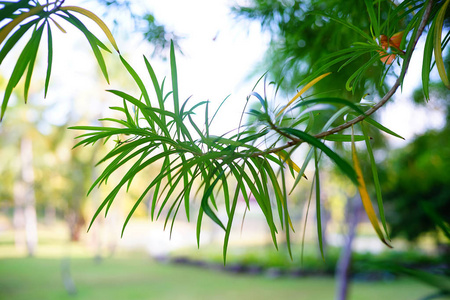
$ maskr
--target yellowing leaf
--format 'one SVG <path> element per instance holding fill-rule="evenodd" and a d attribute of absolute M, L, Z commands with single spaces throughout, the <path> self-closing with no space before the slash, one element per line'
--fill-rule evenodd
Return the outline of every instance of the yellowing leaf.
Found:
<path fill-rule="evenodd" d="M 60 25 L 53 19 L 51 17 L 49 18 L 61 32 L 66 33 L 67 33 L 64 28 Z"/>
<path fill-rule="evenodd" d="M 281 115 L 288 107 L 304 93 L 309 89 L 315 84 L 322 79 L 332 73 L 330 72 L 328 72 L 317 77 L 304 86 L 289 102 L 277 115 L 277 117 Z"/>
<path fill-rule="evenodd" d="M 450 90 L 450 82 L 447 76 L 442 56 L 441 43 L 441 38 L 444 19 L 447 8 L 450 2 L 450 0 L 447 0 L 443 5 L 440 10 L 437 17 L 436 22 L 434 36 L 434 52 L 436 65 L 441 79 L 445 86 Z"/>
<path fill-rule="evenodd" d="M 293 169 L 298 173 L 300 173 L 301 170 L 297 164 L 288 157 L 286 155 L 284 151 L 280 151 L 276 153 L 279 157 Z M 301 175 L 306 179 L 307 179 L 306 175 L 304 174 Z"/>
<path fill-rule="evenodd" d="M 372 225 L 381 241 L 389 247 L 392 248 L 392 247 L 386 240 L 383 234 L 379 225 L 378 219 L 375 212 L 369 195 L 367 190 L 361 169 L 359 161 L 357 156 L 355 144 L 354 140 L 352 140 L 352 156 L 353 160 L 354 168 L 356 172 L 358 181 L 358 188 L 364 208 L 369 219 Z M 353 134 L 353 126 L 352 128 L 352 136 Z"/>
<path fill-rule="evenodd" d="M 24 13 L 22 13 L 16 17 L 2 28 L 1 27 L 0 34 L 0 44 L 1 44 L 12 30 L 25 19 L 33 15 L 40 13 L 46 6 L 37 6 Z"/>
<path fill-rule="evenodd" d="M 112 45 L 119 54 L 120 52 L 117 45 L 115 40 L 111 32 L 107 26 L 100 18 L 90 11 L 80 7 L 74 6 L 65 6 L 60 8 L 61 10 L 74 11 L 84 15 L 85 16 L 96 22 L 103 31 Z"/>

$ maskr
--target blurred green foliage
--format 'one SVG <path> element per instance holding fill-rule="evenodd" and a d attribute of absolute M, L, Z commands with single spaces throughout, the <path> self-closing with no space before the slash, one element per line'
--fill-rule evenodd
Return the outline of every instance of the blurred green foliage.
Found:
<path fill-rule="evenodd" d="M 398 151 L 389 159 L 386 182 L 384 186 L 386 205 L 388 205 L 388 221 L 391 225 L 392 236 L 402 235 L 411 240 L 415 240 L 424 233 L 431 232 L 437 234 L 440 230 L 437 224 L 439 219 L 446 223 L 447 229 L 450 223 L 450 188 L 450 175 L 448 171 L 450 167 L 450 128 L 447 127 L 441 131 L 430 131 L 418 137 L 409 145 L 403 149 Z"/>
<path fill-rule="evenodd" d="M 414 139 L 409 145 L 392 153 L 382 166 L 381 170 L 385 177 L 383 184 L 384 188 L 389 222 L 391 226 L 392 236 L 402 236 L 413 242 L 425 233 L 432 233 L 437 242 L 442 242 L 445 234 L 449 240 L 450 217 L 448 213 L 450 209 L 450 175 L 448 171 L 450 167 L 450 97 L 448 91 L 442 83 L 430 83 L 432 91 L 430 95 L 432 103 L 425 103 L 422 91 L 418 89 L 414 93 L 413 99 L 417 106 L 430 105 L 441 112 L 446 117 L 446 123 L 443 128 L 428 131 Z M 447 246 L 446 253 L 450 251 Z"/>
<path fill-rule="evenodd" d="M 286 1 L 274 0 L 252 0 L 245 6 L 237 6 L 232 9 L 237 17 L 261 22 L 262 28 L 271 34 L 271 41 L 260 69 L 268 70 L 274 78 L 283 79 L 282 87 L 286 90 L 292 90 L 303 80 L 305 76 L 319 67 L 318 61 L 331 53 L 350 47 L 355 42 L 365 42 L 355 31 L 325 16 L 330 16 L 342 19 L 365 31 L 369 31 L 370 24 L 365 1 L 354 1 L 350 6 L 347 1 L 333 0 L 314 0 L 306 1 L 290 0 Z M 352 62 L 339 72 L 339 76 L 334 76 L 333 82 L 319 83 L 315 90 L 321 92 L 325 91 L 329 94 L 349 98 L 353 97 L 359 101 L 365 93 L 383 93 L 383 86 L 379 85 L 383 71 L 383 64 L 379 61 L 367 70 L 364 80 L 357 87 L 354 95 L 344 89 L 347 79 L 371 57 L 367 54 Z M 389 1 L 381 1 L 381 18 L 386 19 L 389 11 L 396 5 Z M 409 20 L 407 18 L 391 26 L 389 34 L 401 30 Z M 341 65 L 332 66 L 331 71 L 336 72 Z M 374 88 L 370 87 L 365 83 L 370 83 Z"/>

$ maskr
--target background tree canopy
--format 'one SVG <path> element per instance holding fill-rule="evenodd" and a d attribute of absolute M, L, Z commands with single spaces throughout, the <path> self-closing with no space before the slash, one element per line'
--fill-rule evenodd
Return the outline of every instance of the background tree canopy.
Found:
<path fill-rule="evenodd" d="M 310 73 L 318 68 L 318 62 L 331 53 L 347 48 L 353 43 L 364 41 L 352 28 L 342 26 L 328 16 L 344 20 L 359 28 L 365 29 L 370 27 L 370 20 L 367 13 L 366 3 L 362 1 L 347 2 L 336 0 L 284 1 L 274 0 L 253 0 L 247 5 L 234 7 L 232 11 L 240 19 L 261 22 L 263 28 L 271 33 L 271 42 L 264 60 L 261 64 L 260 70 L 268 70 L 274 78 L 283 79 L 282 87 L 287 90 L 294 88 Z M 362 65 L 368 60 L 369 54 L 365 54 L 353 61 L 340 71 L 333 81 L 316 85 L 316 90 L 332 95 L 355 99 L 361 99 L 365 93 L 383 93 L 382 77 L 383 71 L 383 63 L 379 62 L 370 67 L 364 75 L 364 78 L 355 89 L 353 95 L 343 88 L 348 78 Z M 411 16 L 407 16 L 397 23 L 385 28 L 383 34 L 390 36 L 397 31 L 401 31 L 410 20 Z M 381 20 L 385 21 L 389 14 L 396 6 L 392 1 L 380 1 Z M 341 67 L 337 65 L 329 70 L 335 72 Z"/>

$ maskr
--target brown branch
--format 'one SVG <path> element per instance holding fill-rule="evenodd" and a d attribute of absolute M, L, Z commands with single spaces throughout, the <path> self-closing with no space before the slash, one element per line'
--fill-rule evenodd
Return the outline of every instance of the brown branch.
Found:
<path fill-rule="evenodd" d="M 366 118 L 374 113 L 379 109 L 387 103 L 396 92 L 398 88 L 401 84 L 405 76 L 409 66 L 413 53 L 418 41 L 422 34 L 428 21 L 434 0 L 430 0 L 425 10 L 421 23 L 418 28 L 416 37 L 413 43 L 413 47 L 408 56 L 405 57 L 403 65 L 404 65 L 404 69 L 394 84 L 391 88 L 377 104 L 365 112 L 364 115 L 361 115 L 343 124 L 324 132 L 314 135 L 315 138 L 323 138 L 338 132 L 350 127 L 355 124 L 362 121 Z M 271 153 L 275 153 L 288 148 L 299 144 L 303 142 L 301 139 L 290 137 L 291 141 L 279 147 L 270 149 L 270 150 L 263 152 L 266 154 Z"/>
<path fill-rule="evenodd" d="M 379 102 L 374 106 L 365 112 L 365 114 L 359 116 L 354 119 L 334 128 L 324 132 L 315 135 L 316 138 L 322 138 L 341 131 L 363 120 L 374 113 L 386 103 L 396 92 L 398 88 L 401 84 L 405 76 L 415 48 L 419 39 L 423 32 L 428 21 L 433 3 L 433 0 L 430 0 L 422 18 L 421 24 L 419 26 L 415 40 L 412 49 L 407 57 L 405 57 L 404 63 L 405 68 L 394 84 L 391 88 Z"/>
<path fill-rule="evenodd" d="M 374 113 L 388 102 L 396 92 L 398 88 L 402 83 L 408 69 L 413 53 L 418 41 L 422 34 L 428 21 L 434 0 L 430 0 L 426 8 L 420 24 L 418 28 L 416 36 L 413 42 L 413 45 L 411 50 L 404 60 L 403 64 L 404 68 L 394 84 L 391 88 L 376 105 L 367 110 L 364 114 L 357 117 L 343 124 L 324 132 L 314 135 L 315 138 L 323 138 L 348 128 L 357 123 L 362 121 L 366 118 Z M 271 153 L 275 153 L 300 144 L 304 142 L 303 140 L 287 134 L 280 130 L 273 124 L 269 121 L 270 128 L 286 138 L 290 139 L 290 141 L 283 145 L 278 147 L 268 149 L 264 151 L 252 153 L 250 157 L 264 156 Z M 220 157 L 217 159 L 222 159 L 225 157 Z"/>

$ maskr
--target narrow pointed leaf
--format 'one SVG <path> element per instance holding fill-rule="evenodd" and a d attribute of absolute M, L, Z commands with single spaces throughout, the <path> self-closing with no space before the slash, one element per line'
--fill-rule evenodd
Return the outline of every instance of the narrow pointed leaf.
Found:
<path fill-rule="evenodd" d="M 369 219 L 372 225 L 380 240 L 386 245 L 390 248 L 393 248 L 385 239 L 378 222 L 378 219 L 375 212 L 369 195 L 367 190 L 359 162 L 356 151 L 355 143 L 352 141 L 352 154 L 354 166 L 356 172 L 358 177 L 358 185 L 357 185 L 361 198 L 364 208 Z"/>
<path fill-rule="evenodd" d="M 19 29 L 14 32 L 7 40 L 3 46 L 0 51 L 0 64 L 2 63 L 4 59 L 10 51 L 29 29 L 32 26 L 39 22 L 39 19 L 36 19 L 20 26 Z"/>
<path fill-rule="evenodd" d="M 43 10 L 47 5 L 43 6 L 36 6 L 28 11 L 29 12 L 22 13 L 13 19 L 8 23 L 0 29 L 0 44 L 2 43 L 13 29 L 23 21 L 29 17 L 36 15 L 43 11 Z"/>
<path fill-rule="evenodd" d="M 60 8 L 60 9 L 64 11 L 72 11 L 77 12 L 89 18 L 95 22 L 102 30 L 117 52 L 120 53 L 120 52 L 117 45 L 115 40 L 111 32 L 107 26 L 100 18 L 90 11 L 80 7 L 74 6 L 64 6 Z"/>
<path fill-rule="evenodd" d="M 405 140 L 403 137 L 389 129 L 382 125 L 376 121 L 369 117 L 365 119 L 364 120 L 364 121 L 381 130 L 391 135 L 399 138 Z"/>
<path fill-rule="evenodd" d="M 317 229 L 319 243 L 319 246 L 321 254 L 323 260 L 325 260 L 324 256 L 323 245 L 323 237 L 321 219 L 321 215 L 320 190 L 320 186 L 319 163 L 319 159 L 317 151 L 317 148 L 314 148 L 314 152 L 315 172 L 315 187 L 316 203 L 316 207 Z"/>
<path fill-rule="evenodd" d="M 318 148 L 324 152 L 341 170 L 345 174 L 355 183 L 359 182 L 358 181 L 355 171 L 349 163 L 344 160 L 338 155 L 323 143 L 317 139 L 310 135 L 302 131 L 296 129 L 290 128 L 281 128 L 281 130 L 302 140 L 313 146 Z"/>
<path fill-rule="evenodd" d="M 107 68 L 103 57 L 99 47 L 101 44 L 99 40 L 91 33 L 81 21 L 67 11 L 64 12 L 68 15 L 59 15 L 64 19 L 72 24 L 84 34 L 88 41 L 90 45 L 99 66 L 108 84 L 109 84 L 109 77 L 107 72 Z"/>
<path fill-rule="evenodd" d="M 321 80 L 327 76 L 331 74 L 331 72 L 329 72 L 319 76 L 312 80 L 301 89 L 288 103 L 285 107 L 278 112 L 277 117 L 281 115 L 288 107 L 304 93 L 308 90 L 314 85 Z"/>
<path fill-rule="evenodd" d="M 208 204 L 208 200 L 212 193 L 214 188 L 219 180 L 220 180 L 221 176 L 223 176 L 223 170 L 221 173 L 217 175 L 217 176 L 211 185 L 207 187 L 202 198 L 201 205 L 204 212 L 213 221 L 218 225 L 225 231 L 227 231 L 225 227 Z"/>
<path fill-rule="evenodd" d="M 422 65 L 422 82 L 423 90 L 426 101 L 430 100 L 429 91 L 429 80 L 431 69 L 431 65 L 433 49 L 434 41 L 433 42 L 434 34 L 435 22 L 433 22 L 428 34 L 425 42 L 423 58 Z"/>
<path fill-rule="evenodd" d="M 33 32 L 33 36 L 36 35 L 36 37 L 32 38 L 33 42 L 27 50 L 30 54 L 27 73 L 25 78 L 24 89 L 24 97 L 25 103 L 27 103 L 29 90 L 30 85 L 35 63 L 40 42 L 44 28 L 45 24 L 42 24 L 39 28 L 34 34 Z"/>
<path fill-rule="evenodd" d="M 49 23 L 47 23 L 47 28 L 48 46 L 48 50 L 47 69 L 45 82 L 44 93 L 44 99 L 47 95 L 50 79 L 52 66 L 53 58 L 53 41 L 51 29 Z"/>
<path fill-rule="evenodd" d="M 223 246 L 223 256 L 224 264 L 226 264 L 227 252 L 229 240 L 229 236 L 230 236 L 234 217 L 238 199 L 241 183 L 239 182 L 238 181 L 232 202 L 231 209 L 229 214 L 229 218 L 227 223 L 227 227 L 225 231 L 225 234 Z"/>
<path fill-rule="evenodd" d="M 442 54 L 442 48 L 441 50 L 442 45 L 441 38 L 444 21 L 446 14 L 447 8 L 450 2 L 450 0 L 447 0 L 442 6 L 437 16 L 434 31 L 434 51 L 436 66 L 438 70 L 439 75 L 442 81 L 447 88 L 450 89 L 450 82 L 448 77 L 446 73 L 443 59 Z"/>

